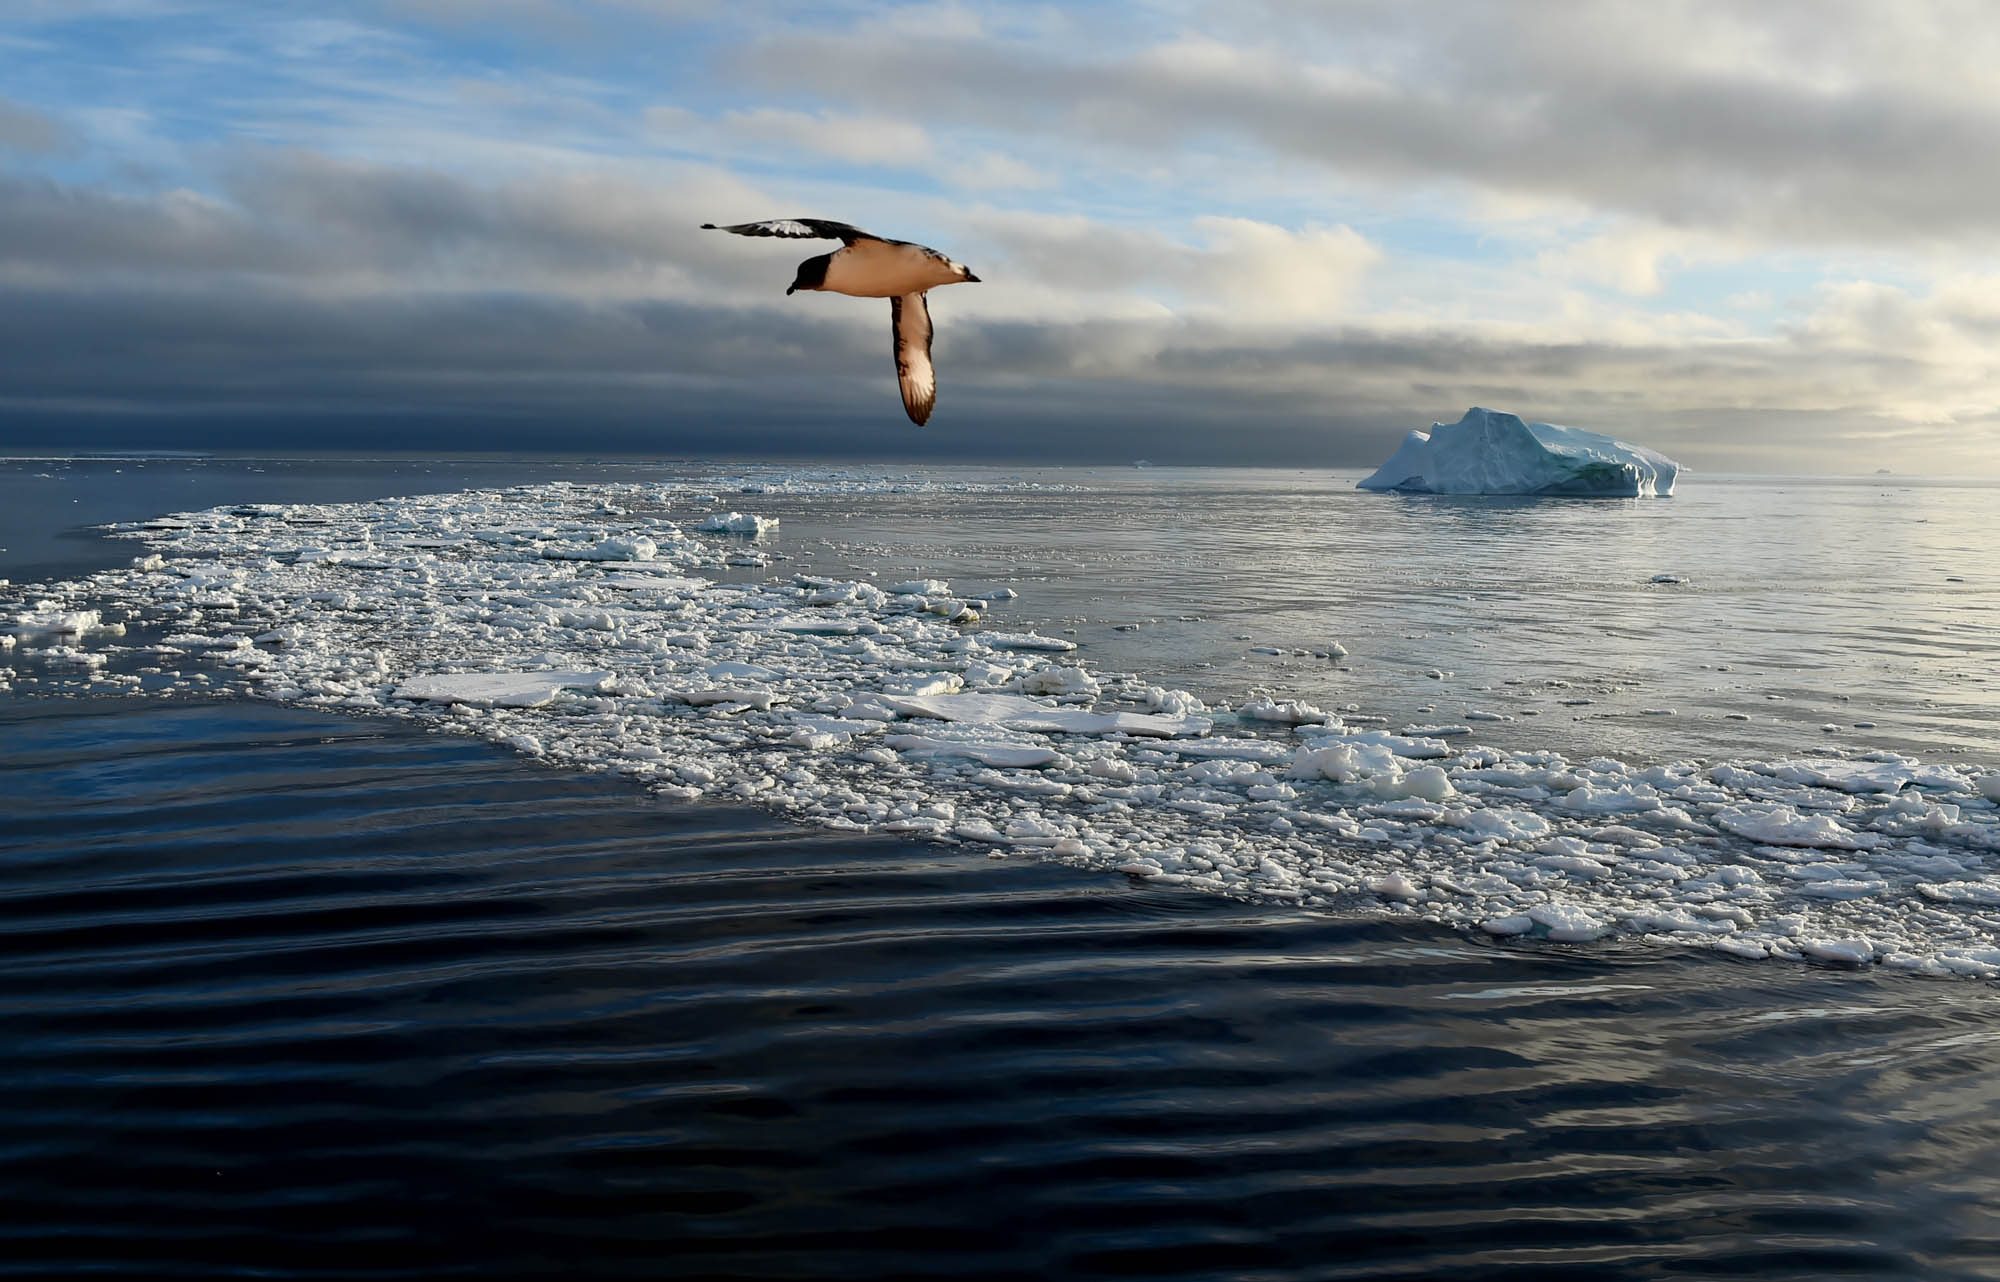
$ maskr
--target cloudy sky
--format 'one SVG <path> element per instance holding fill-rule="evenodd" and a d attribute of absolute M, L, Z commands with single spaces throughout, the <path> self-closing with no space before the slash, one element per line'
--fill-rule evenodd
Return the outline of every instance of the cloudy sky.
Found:
<path fill-rule="evenodd" d="M 1396 0 L 1126 0 L 1061 5 L 669 0 L 9 0 L 0 7 L 0 447 L 41 442 L 217 446 L 809 452 L 1372 465 L 1409 429 L 1480 404 L 1637 438 L 1704 470 L 2000 472 L 2000 11 L 1985 0 L 1672 0 L 1414 5 Z M 926 430 L 902 418 L 880 301 L 782 293 L 796 262 L 831 245 L 721 237 L 698 223 L 824 216 L 942 248 L 985 279 L 933 293 L 940 408 Z"/>

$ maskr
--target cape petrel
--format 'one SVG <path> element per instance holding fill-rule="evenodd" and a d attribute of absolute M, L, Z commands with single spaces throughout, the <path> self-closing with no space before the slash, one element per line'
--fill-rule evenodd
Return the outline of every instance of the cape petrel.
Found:
<path fill-rule="evenodd" d="M 802 261 L 787 295 L 803 289 L 889 299 L 897 376 L 906 413 L 917 426 L 925 424 L 935 404 L 936 380 L 930 354 L 932 330 L 925 294 L 938 285 L 981 280 L 967 268 L 937 251 L 918 244 L 875 236 L 845 223 L 820 219 L 783 219 L 724 226 L 702 224 L 703 229 L 721 230 L 743 236 L 840 240 L 843 248 Z"/>

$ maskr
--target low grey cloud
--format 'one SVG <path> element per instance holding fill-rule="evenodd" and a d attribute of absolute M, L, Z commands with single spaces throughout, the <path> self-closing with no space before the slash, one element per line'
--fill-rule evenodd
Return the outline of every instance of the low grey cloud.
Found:
<path fill-rule="evenodd" d="M 1754 466 L 1845 431 L 1879 436 L 1883 423 L 1863 405 L 1828 404 L 1811 414 L 1769 408 L 1811 386 L 1897 384 L 1921 372 L 1908 357 L 1864 361 L 1797 341 L 1775 350 L 1520 343 L 1446 332 L 1389 334 L 1362 329 L 1253 346 L 1225 329 L 1168 322 L 966 322 L 939 333 L 942 413 L 927 431 L 906 427 L 896 411 L 885 324 L 854 309 L 731 307 L 666 300 L 609 302 L 492 291 L 332 298 L 282 281 L 253 291 L 186 278 L 141 288 L 12 289 L 0 301 L 0 410 L 22 425 L 85 412 L 98 430 L 145 416 L 177 415 L 176 439 L 199 443 L 246 421 L 272 425 L 268 446 L 297 448 L 346 439 L 393 419 L 403 440 L 462 446 L 503 438 L 551 449 L 775 448 L 1088 461 L 1144 455 L 1160 460 L 1360 465 L 1379 461 L 1405 430 L 1483 402 L 1624 432 L 1643 424 L 1648 442 L 1707 466 Z M 1652 389 L 1643 405 L 1617 393 L 1638 380 Z M 313 424 L 348 423 L 331 435 Z"/>
<path fill-rule="evenodd" d="M 42 112 L 0 96 L 0 151 L 11 150 L 28 153 L 43 154 L 69 150 L 77 145 L 78 140 L 73 130 Z"/>
<path fill-rule="evenodd" d="M 139 273 L 166 276 L 252 275 L 315 281 L 322 288 L 417 290 L 502 284 L 510 287 L 586 292 L 609 288 L 631 273 L 679 272 L 720 285 L 750 284 L 750 267 L 737 260 L 702 252 L 696 227 L 708 203 L 700 184 L 675 189 L 582 172 L 500 184 L 475 182 L 439 171 L 340 159 L 313 152 L 256 150 L 230 157 L 215 196 L 181 188 L 131 194 L 0 172 L 0 271 L 30 279 L 59 273 L 71 278 Z"/>

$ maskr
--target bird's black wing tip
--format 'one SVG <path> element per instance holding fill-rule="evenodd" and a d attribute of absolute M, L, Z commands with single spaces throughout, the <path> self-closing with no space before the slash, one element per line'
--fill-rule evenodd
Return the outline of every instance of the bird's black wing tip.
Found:
<path fill-rule="evenodd" d="M 716 224 L 710 223 L 705 223 L 700 225 L 701 229 L 719 229 Z"/>

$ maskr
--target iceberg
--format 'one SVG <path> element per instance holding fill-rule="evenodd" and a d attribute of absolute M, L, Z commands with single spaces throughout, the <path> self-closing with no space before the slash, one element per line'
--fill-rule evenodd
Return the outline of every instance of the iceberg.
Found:
<path fill-rule="evenodd" d="M 1440 494 L 1536 495 L 1603 497 L 1669 496 L 1681 465 L 1657 452 L 1598 433 L 1546 423 L 1527 423 L 1515 414 L 1474 407 L 1455 424 L 1434 424 L 1429 432 L 1411 431 L 1388 461 L 1357 485 L 1361 489 Z"/>

